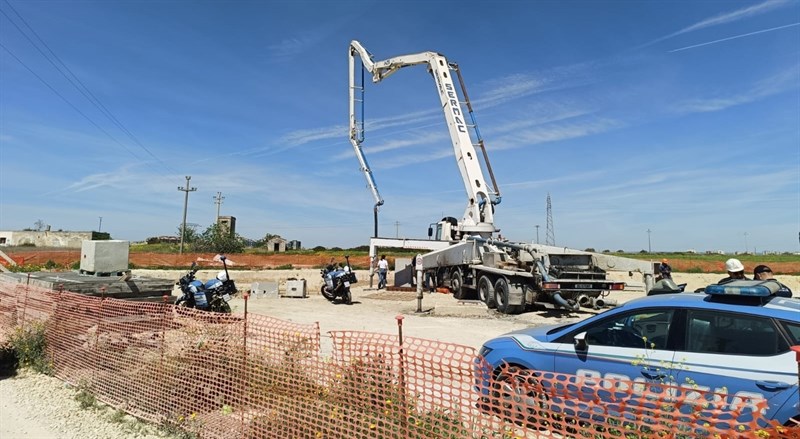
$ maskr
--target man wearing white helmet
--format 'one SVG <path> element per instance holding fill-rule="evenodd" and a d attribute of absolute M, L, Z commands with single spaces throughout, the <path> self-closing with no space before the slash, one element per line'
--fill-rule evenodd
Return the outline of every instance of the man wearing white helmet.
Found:
<path fill-rule="evenodd" d="M 717 284 L 721 284 L 737 280 L 749 280 L 745 275 L 744 271 L 745 269 L 742 262 L 735 258 L 731 258 L 726 261 L 725 266 L 728 273 L 728 277 L 721 279 Z"/>

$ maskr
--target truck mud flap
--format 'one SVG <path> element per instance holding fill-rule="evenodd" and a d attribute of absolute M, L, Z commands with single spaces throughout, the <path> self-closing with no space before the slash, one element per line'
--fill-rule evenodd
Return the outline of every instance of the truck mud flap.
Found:
<path fill-rule="evenodd" d="M 525 288 L 521 285 L 509 284 L 508 299 L 509 305 L 526 305 L 525 296 Z"/>

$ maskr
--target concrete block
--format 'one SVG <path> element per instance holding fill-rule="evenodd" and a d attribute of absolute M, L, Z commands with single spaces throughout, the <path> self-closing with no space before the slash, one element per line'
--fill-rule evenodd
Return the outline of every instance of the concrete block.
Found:
<path fill-rule="evenodd" d="M 279 284 L 276 282 L 256 282 L 251 285 L 251 293 L 252 297 L 256 299 L 265 298 L 278 298 Z"/>
<path fill-rule="evenodd" d="M 411 258 L 399 258 L 399 257 L 395 259 L 394 280 L 394 286 L 399 287 L 413 284 L 412 283 L 412 277 L 414 274 L 414 268 L 411 264 L 412 260 Z"/>
<path fill-rule="evenodd" d="M 103 274 L 116 273 L 128 270 L 129 254 L 129 242 L 122 240 L 105 240 L 101 241 L 91 240 L 83 240 L 81 248 L 81 254 L 80 269 L 82 273 Z"/>
<path fill-rule="evenodd" d="M 307 297 L 306 287 L 306 283 L 305 279 L 290 279 L 286 281 L 286 290 L 282 296 L 285 297 L 296 297 L 303 298 Z"/>

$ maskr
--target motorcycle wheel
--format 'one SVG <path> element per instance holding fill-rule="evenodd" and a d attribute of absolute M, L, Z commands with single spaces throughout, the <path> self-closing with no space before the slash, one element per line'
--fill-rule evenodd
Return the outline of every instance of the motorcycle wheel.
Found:
<path fill-rule="evenodd" d="M 217 308 L 217 312 L 229 314 L 232 312 L 231 308 L 229 304 L 223 300 L 220 300 L 220 304 Z"/>
<path fill-rule="evenodd" d="M 343 298 L 344 303 L 348 305 L 352 305 L 352 298 L 350 290 L 349 289 L 344 293 Z"/>
<path fill-rule="evenodd" d="M 336 298 L 329 292 L 328 292 L 325 285 L 322 285 L 320 292 L 323 297 L 330 301 L 332 301 Z"/>

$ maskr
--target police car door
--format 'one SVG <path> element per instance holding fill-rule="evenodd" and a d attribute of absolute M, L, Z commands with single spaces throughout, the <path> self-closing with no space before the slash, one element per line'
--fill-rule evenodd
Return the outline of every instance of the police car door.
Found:
<path fill-rule="evenodd" d="M 608 317 L 577 328 L 566 336 L 559 339 L 555 359 L 555 371 L 604 380 L 599 382 L 606 387 L 615 386 L 624 391 L 634 382 L 647 383 L 666 383 L 671 381 L 674 351 L 667 349 L 674 314 L 674 309 L 655 308 L 633 310 Z"/>
<path fill-rule="evenodd" d="M 794 360 L 795 354 L 789 348 L 789 344 L 781 334 L 777 322 L 766 316 L 727 312 L 705 309 L 689 309 L 687 313 L 686 342 L 684 348 L 676 352 L 676 359 L 680 359 L 682 385 L 690 386 L 694 389 L 711 391 L 727 395 L 723 410 L 730 411 L 738 409 L 747 411 L 759 409 L 759 402 L 768 402 L 762 413 L 769 419 L 773 418 L 791 396 L 796 400 L 797 388 L 797 364 Z"/>

